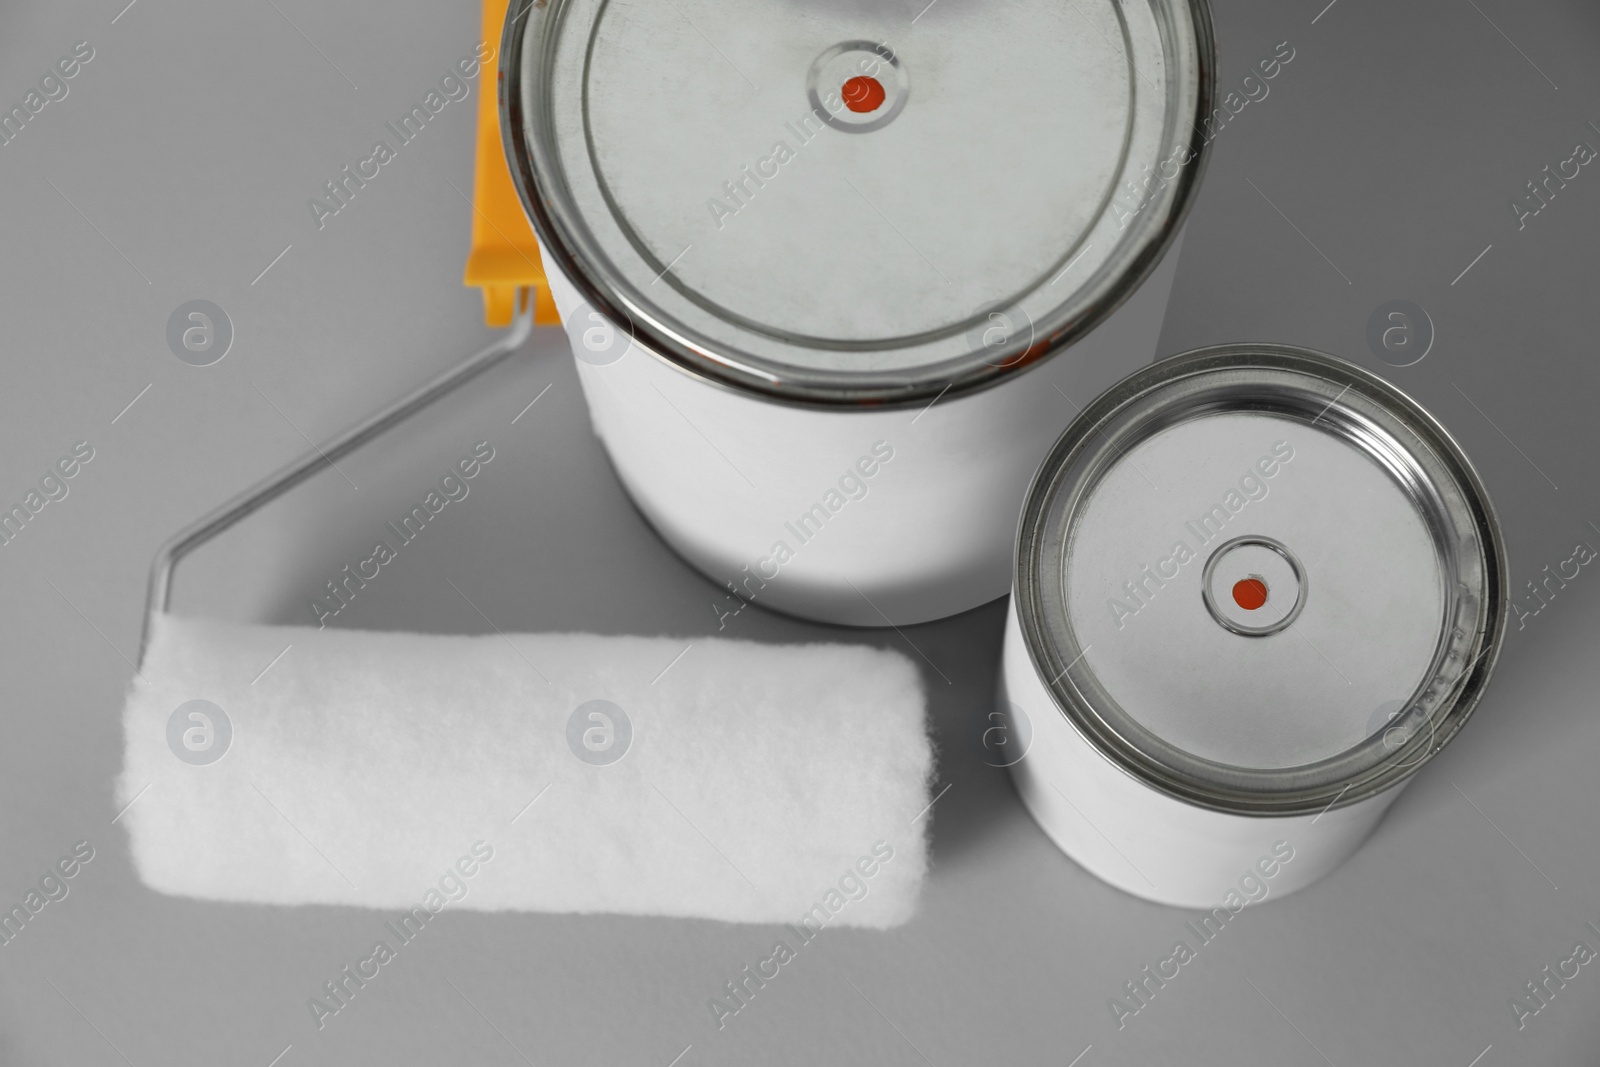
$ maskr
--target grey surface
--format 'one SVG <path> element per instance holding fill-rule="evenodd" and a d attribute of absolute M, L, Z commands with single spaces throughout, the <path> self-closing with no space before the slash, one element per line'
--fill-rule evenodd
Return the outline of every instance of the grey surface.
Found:
<path fill-rule="evenodd" d="M 892 933 L 829 931 L 719 1033 L 705 1001 L 768 951 L 775 931 L 707 922 L 449 913 L 319 1033 L 304 1002 L 369 947 L 384 916 L 359 909 L 224 906 L 156 896 L 134 877 L 110 788 L 120 764 L 119 704 L 138 638 L 147 563 L 168 533 L 319 439 L 483 343 L 478 297 L 458 285 L 469 215 L 472 100 L 451 106 L 320 233 L 304 203 L 477 40 L 471 4 L 329 9 L 299 1 L 228 6 L 141 0 L 116 19 L 122 3 L 10 6 L 0 20 L 0 99 L 11 103 L 78 39 L 97 56 L 0 156 L 5 390 L 0 391 L 0 496 L 9 504 L 81 438 L 97 456 L 0 556 L 6 744 L 0 750 L 0 901 L 16 901 L 75 840 L 92 841 L 95 860 L 0 955 L 0 1062 L 23 1064 L 513 1063 L 656 1064 L 770 1063 L 1275 1063 L 1594 1063 L 1600 1042 L 1600 971 L 1591 963 L 1519 1034 L 1508 1001 L 1600 921 L 1596 692 L 1600 602 L 1589 567 L 1509 638 L 1496 680 L 1470 728 L 1417 780 L 1355 859 L 1306 893 L 1247 911 L 1119 1032 L 1105 1002 L 1184 934 L 1185 912 L 1139 902 L 1098 883 L 1054 851 L 975 747 L 994 681 L 1002 604 L 904 634 L 926 656 L 945 792 L 934 810 L 932 873 L 918 918 Z M 1600 176 L 1590 165 L 1520 231 L 1507 199 L 1595 130 L 1600 8 L 1573 2 L 1223 3 L 1217 12 L 1224 91 L 1287 38 L 1297 57 L 1223 132 L 1188 233 L 1161 350 L 1249 338 L 1304 343 L 1381 370 L 1442 417 L 1480 467 L 1507 528 L 1515 587 L 1599 538 L 1596 478 L 1594 245 Z M 434 461 L 485 435 L 504 448 L 449 530 L 352 611 L 353 625 L 483 628 L 442 580 L 448 575 L 503 627 L 560 624 L 620 632 L 712 633 L 714 588 L 673 560 L 625 502 L 591 437 L 560 338 L 547 336 L 396 452 L 347 473 L 397 494 L 357 507 L 325 478 L 195 573 L 190 602 L 252 618 L 288 617 L 330 561 L 346 561 L 364 516 L 435 478 Z M 164 340 L 168 313 L 190 299 L 215 300 L 233 319 L 233 351 L 210 368 L 180 363 Z M 1366 349 L 1368 315 L 1395 298 L 1425 307 L 1438 337 L 1420 364 L 1390 369 Z M 792 641 L 826 631 L 749 609 L 729 623 L 743 636 Z M 905 648 L 893 630 L 852 638 Z M 551 391 L 513 427 L 510 419 L 548 383 Z"/>

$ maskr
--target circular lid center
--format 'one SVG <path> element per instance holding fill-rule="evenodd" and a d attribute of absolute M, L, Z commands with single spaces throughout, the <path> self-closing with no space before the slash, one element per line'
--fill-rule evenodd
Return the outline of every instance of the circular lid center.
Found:
<path fill-rule="evenodd" d="M 1292 623 L 1304 605 L 1306 584 L 1303 568 L 1292 552 L 1280 542 L 1268 537 L 1247 535 L 1230 540 L 1219 546 L 1209 558 L 1202 579 L 1202 593 L 1206 608 L 1213 619 L 1226 629 L 1241 636 L 1262 637 L 1281 632 Z"/>
<path fill-rule="evenodd" d="M 825 50 L 812 61 L 807 77 L 807 94 L 811 116 L 834 129 L 854 133 L 862 133 L 882 128 L 894 119 L 905 105 L 909 94 L 909 81 L 900 57 L 887 44 L 856 40 L 839 43 Z"/>

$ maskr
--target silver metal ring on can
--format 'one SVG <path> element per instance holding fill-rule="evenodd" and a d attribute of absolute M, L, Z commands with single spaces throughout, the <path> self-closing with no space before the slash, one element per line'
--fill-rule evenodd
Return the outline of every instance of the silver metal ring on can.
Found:
<path fill-rule="evenodd" d="M 1068 419 L 1073 401 L 1153 358 L 1182 224 L 1206 159 L 1200 120 L 1212 107 L 1213 43 L 1205 0 L 1084 0 L 1065 18 L 1046 0 L 983 8 L 934 6 L 917 18 L 882 0 L 833 8 L 731 5 L 725 0 L 514 0 L 503 43 L 502 126 L 510 168 L 538 238 L 595 428 L 628 492 L 662 536 L 693 564 L 744 599 L 813 618 L 858 625 L 904 624 L 947 615 L 1003 595 L 1009 586 L 1011 522 L 1035 467 Z M 1050 359 L 1070 347 L 1081 360 Z"/>
<path fill-rule="evenodd" d="M 1174 904 L 1214 905 L 1277 844 L 1295 861 L 1271 860 L 1279 893 L 1310 885 L 1354 851 L 1410 776 L 1459 732 L 1487 685 L 1505 631 L 1508 575 L 1502 538 L 1484 487 L 1458 445 L 1420 405 L 1380 378 L 1335 358 L 1298 348 L 1261 344 L 1210 348 L 1167 359 L 1129 377 L 1087 407 L 1052 449 L 1028 493 L 1021 520 L 1003 669 L 1003 698 L 1032 725 L 1028 755 L 1010 768 L 1034 818 L 1070 856 L 1101 878 L 1137 895 Z"/>

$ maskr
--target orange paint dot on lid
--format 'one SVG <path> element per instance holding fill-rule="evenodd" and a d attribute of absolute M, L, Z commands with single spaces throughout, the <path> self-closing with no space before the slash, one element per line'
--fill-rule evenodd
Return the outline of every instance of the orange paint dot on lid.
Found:
<path fill-rule="evenodd" d="M 854 76 L 845 81 L 841 89 L 841 94 L 846 106 L 854 113 L 869 113 L 878 109 L 886 98 L 886 93 L 881 83 L 875 78 L 864 76 Z"/>
<path fill-rule="evenodd" d="M 1233 599 L 1243 610 L 1252 611 L 1258 609 L 1266 603 L 1268 596 L 1268 591 L 1264 582 L 1255 576 L 1239 580 L 1232 588 Z"/>

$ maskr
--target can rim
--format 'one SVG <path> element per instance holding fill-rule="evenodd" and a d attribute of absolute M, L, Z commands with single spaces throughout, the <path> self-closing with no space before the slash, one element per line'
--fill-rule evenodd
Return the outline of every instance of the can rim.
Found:
<path fill-rule="evenodd" d="M 1305 348 L 1269 343 L 1215 345 L 1169 357 L 1131 374 L 1088 405 L 1054 444 L 1027 490 L 1015 544 L 1013 604 L 1031 665 L 1060 714 L 1105 759 L 1143 785 L 1196 806 L 1242 816 L 1287 816 L 1347 807 L 1391 789 L 1414 774 L 1458 733 L 1480 701 L 1500 654 L 1508 621 L 1509 579 L 1504 538 L 1484 484 L 1461 447 L 1435 417 L 1401 389 L 1351 362 Z M 1152 754 L 1123 722 L 1108 721 L 1080 688 L 1047 625 L 1046 583 L 1055 579 L 1040 563 L 1048 532 L 1060 532 L 1049 520 L 1070 467 L 1085 460 L 1112 420 L 1127 413 L 1158 390 L 1220 372 L 1252 369 L 1310 375 L 1394 415 L 1450 476 L 1477 545 L 1483 572 L 1482 597 L 1472 632 L 1458 631 L 1468 650 L 1453 656 L 1466 663 L 1450 677 L 1439 676 L 1439 657 L 1416 692 L 1438 685 L 1426 731 L 1415 731 L 1378 763 L 1356 766 L 1349 775 L 1319 778 L 1315 772 L 1333 770 L 1369 745 L 1388 741 L 1376 737 L 1321 761 L 1270 771 L 1234 767 L 1191 756 L 1179 766 Z M 1253 776 L 1251 785 L 1223 782 L 1194 771 L 1204 766 Z"/>
<path fill-rule="evenodd" d="M 738 392 L 798 406 L 833 408 L 898 408 L 981 391 L 1006 382 L 1072 345 L 1116 312 L 1154 271 L 1172 245 L 1191 209 L 1211 154 L 1199 123 L 1215 104 L 1215 40 L 1209 0 L 1171 0 L 1188 13 L 1196 52 L 1193 114 L 1173 125 L 1188 131 L 1183 146 L 1191 157 L 1149 206 L 1160 210 L 1140 212 L 1142 234 L 1116 273 L 1098 287 L 1087 311 L 1062 323 L 1046 335 L 1031 337 L 1026 348 L 997 359 L 979 354 L 916 368 L 915 380 L 902 370 L 843 374 L 797 369 L 783 373 L 722 353 L 652 316 L 648 308 L 626 300 L 588 276 L 575 240 L 539 189 L 533 166 L 539 148 L 528 139 L 523 94 L 524 47 L 537 21 L 547 19 L 562 6 L 549 0 L 511 0 L 502 33 L 499 74 L 499 108 L 502 143 L 513 182 L 545 257 L 549 257 L 588 303 L 614 323 L 627 325 L 631 339 L 646 352 L 697 379 Z"/>

